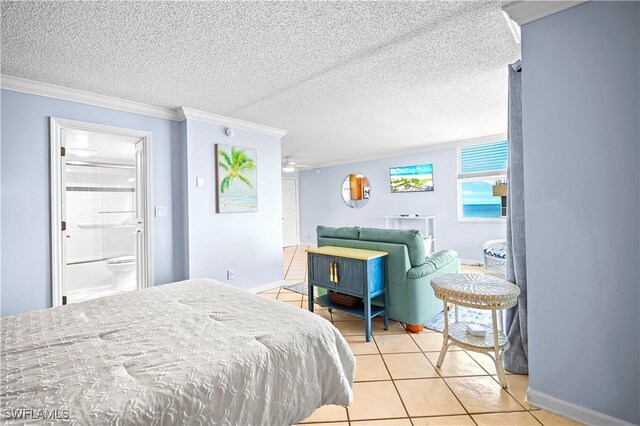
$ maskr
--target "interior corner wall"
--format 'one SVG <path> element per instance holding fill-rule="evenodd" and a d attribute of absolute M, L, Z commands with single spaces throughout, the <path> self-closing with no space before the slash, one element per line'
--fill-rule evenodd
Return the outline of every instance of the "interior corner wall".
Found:
<path fill-rule="evenodd" d="M 188 270 L 190 278 L 211 278 L 247 289 L 281 281 L 283 277 L 281 165 L 281 140 L 277 138 L 237 129 L 232 139 L 224 135 L 224 126 L 192 120 L 186 120 L 188 215 Z M 248 213 L 216 214 L 215 147 L 217 143 L 241 146 L 257 149 L 258 211 Z M 196 187 L 196 177 L 204 177 L 204 187 Z M 227 280 L 227 270 L 234 270 L 235 279 L 231 281 Z"/>
<path fill-rule="evenodd" d="M 189 260 L 188 227 L 188 191 L 187 172 L 188 168 L 187 159 L 187 122 L 185 120 L 179 123 L 178 128 L 179 136 L 172 145 L 172 153 L 173 157 L 172 168 L 172 189 L 174 218 L 173 239 L 181 249 L 175 253 L 173 261 L 173 266 L 175 273 L 176 281 L 189 278 L 189 273 L 188 264 Z"/>
<path fill-rule="evenodd" d="M 640 424 L 640 308 L 640 193 L 638 189 L 640 181 L 640 4 L 636 2 L 588 2 L 525 25 L 522 29 L 522 58 L 523 118 L 528 291 L 530 390 L 634 424 Z"/>
<path fill-rule="evenodd" d="M 359 226 L 385 228 L 385 215 L 409 214 L 436 215 L 436 224 L 437 250 L 452 249 L 457 251 L 462 260 L 477 262 L 482 262 L 482 246 L 488 240 L 506 238 L 506 224 L 504 220 L 491 222 L 458 222 L 458 211 L 457 151 L 455 147 L 414 154 L 303 171 L 299 173 L 300 217 L 300 235 L 303 242 L 316 243 L 316 225 L 337 226 Z M 434 192 L 404 193 L 390 193 L 389 168 L 424 163 L 433 163 Z M 344 179 L 353 172 L 365 174 L 371 185 L 371 198 L 363 208 L 355 209 L 345 205 L 341 195 L 341 189 Z"/>
<path fill-rule="evenodd" d="M 180 123 L 173 121 L 79 103 L 2 89 L 0 93 L 2 105 L 1 118 L 1 207 L 2 211 L 1 254 L 2 259 L 0 289 L 2 297 L 0 315 L 5 316 L 51 307 L 50 186 L 50 152 L 49 117 L 55 117 L 152 132 L 152 205 L 167 207 L 168 217 L 152 218 L 153 267 L 154 285 L 180 280 L 186 276 L 176 265 L 176 259 L 180 259 L 184 250 L 181 236 L 184 232 L 181 220 L 181 205 L 173 179 L 187 172 L 182 165 L 173 161 L 175 147 L 181 144 Z"/>

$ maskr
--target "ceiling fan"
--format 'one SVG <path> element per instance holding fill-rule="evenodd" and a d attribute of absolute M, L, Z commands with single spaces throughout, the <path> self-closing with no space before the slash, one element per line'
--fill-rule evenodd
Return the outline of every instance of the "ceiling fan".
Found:
<path fill-rule="evenodd" d="M 286 156 L 288 157 L 284 157 L 283 162 L 282 171 L 286 173 L 291 173 L 296 171 L 296 169 L 304 168 L 308 168 L 312 166 L 308 165 L 299 164 L 294 161 L 290 157 Z"/>

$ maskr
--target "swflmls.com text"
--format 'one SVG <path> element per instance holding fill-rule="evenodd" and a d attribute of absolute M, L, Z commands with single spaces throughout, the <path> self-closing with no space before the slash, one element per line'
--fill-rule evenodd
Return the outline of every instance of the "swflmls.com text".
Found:
<path fill-rule="evenodd" d="M 17 409 L 3 409 L 4 420 L 64 420 L 69 419 L 69 411 L 65 409 L 42 409 L 21 408 Z"/>

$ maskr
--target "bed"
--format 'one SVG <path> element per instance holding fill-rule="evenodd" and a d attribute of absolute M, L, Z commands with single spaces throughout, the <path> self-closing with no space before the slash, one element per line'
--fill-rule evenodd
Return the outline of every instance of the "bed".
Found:
<path fill-rule="evenodd" d="M 159 425 L 166 424 L 283 425 L 293 424 L 306 418 L 318 407 L 328 404 L 347 406 L 351 403 L 355 359 L 342 335 L 326 320 L 303 310 L 214 281 L 200 279 L 174 283 L 65 306 L 8 317 L 1 320 L 1 379 L 2 419 L 12 417 L 18 424 L 31 420 L 40 424 L 49 417 L 79 424 Z"/>

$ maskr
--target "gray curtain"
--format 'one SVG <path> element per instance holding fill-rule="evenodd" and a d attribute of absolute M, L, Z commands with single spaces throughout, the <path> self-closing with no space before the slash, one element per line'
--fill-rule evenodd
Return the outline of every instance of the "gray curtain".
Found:
<path fill-rule="evenodd" d="M 517 61 L 509 66 L 508 133 L 509 148 L 507 176 L 508 181 L 507 214 L 507 258 L 506 279 L 518 285 L 521 291 L 517 305 L 506 312 L 506 331 L 512 347 L 504 353 L 504 365 L 507 370 L 514 373 L 523 374 L 528 374 L 528 335 L 527 312 L 526 257 L 524 193 L 523 157 L 522 111 L 521 62 Z"/>

